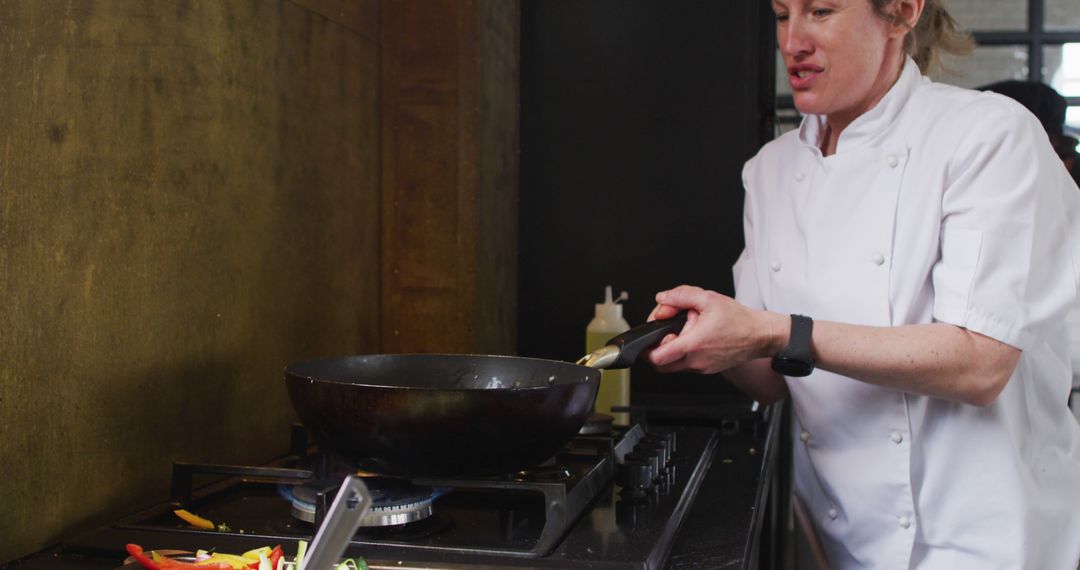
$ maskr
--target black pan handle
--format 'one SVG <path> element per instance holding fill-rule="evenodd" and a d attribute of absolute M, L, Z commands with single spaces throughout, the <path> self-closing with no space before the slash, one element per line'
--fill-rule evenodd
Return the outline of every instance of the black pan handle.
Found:
<path fill-rule="evenodd" d="M 619 350 L 618 355 L 614 361 L 603 367 L 607 369 L 629 368 L 637 359 L 641 353 L 657 344 L 668 334 L 680 332 L 687 321 L 687 312 L 683 311 L 668 319 L 656 320 L 635 327 L 613 338 L 606 343 L 609 346 L 616 346 Z"/>

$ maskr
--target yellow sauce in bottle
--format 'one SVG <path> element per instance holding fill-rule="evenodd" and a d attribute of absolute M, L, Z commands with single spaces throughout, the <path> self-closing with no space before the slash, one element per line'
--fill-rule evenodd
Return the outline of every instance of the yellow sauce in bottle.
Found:
<path fill-rule="evenodd" d="M 595 304 L 595 315 L 586 329 L 586 355 L 604 346 L 609 340 L 631 328 L 622 315 L 622 305 L 618 303 L 627 298 L 626 292 L 622 292 L 618 299 L 612 300 L 612 287 L 606 286 L 604 303 Z M 624 412 L 612 413 L 611 407 L 630 406 L 630 369 L 603 370 L 594 409 L 596 413 L 613 415 L 615 425 L 629 425 L 629 414 Z"/>
<path fill-rule="evenodd" d="M 595 412 L 612 415 L 616 425 L 629 425 L 629 414 L 624 412 L 616 413 L 611 412 L 611 406 L 630 406 L 630 369 L 620 369 L 618 370 L 602 370 L 601 375 L 601 381 L 594 408 Z M 608 340 L 620 333 L 596 332 L 586 334 L 586 354 L 605 345 Z"/>

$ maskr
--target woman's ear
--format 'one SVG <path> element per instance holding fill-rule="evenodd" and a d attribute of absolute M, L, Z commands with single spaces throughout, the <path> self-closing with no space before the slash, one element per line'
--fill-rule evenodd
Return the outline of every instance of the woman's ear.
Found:
<path fill-rule="evenodd" d="M 926 0 L 896 0 L 896 22 L 906 27 L 908 31 L 913 30 L 918 22 L 924 9 Z"/>

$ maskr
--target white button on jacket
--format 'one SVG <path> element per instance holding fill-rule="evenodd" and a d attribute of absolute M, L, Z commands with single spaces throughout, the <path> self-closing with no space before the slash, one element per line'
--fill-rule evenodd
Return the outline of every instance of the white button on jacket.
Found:
<path fill-rule="evenodd" d="M 766 145 L 744 168 L 746 248 L 735 265 L 736 298 L 748 306 L 833 321 L 876 326 L 945 322 L 986 335 L 1023 350 L 1015 374 L 996 401 L 983 408 L 887 389 L 818 369 L 810 377 L 786 379 L 794 408 L 794 434 L 814 434 L 814 445 L 794 446 L 795 491 L 814 522 L 832 568 L 1075 568 L 1080 552 L 1080 427 L 1065 407 L 1072 377 L 1062 319 L 1075 294 L 1080 265 L 1080 193 L 1053 151 L 1040 124 L 1018 104 L 1000 96 L 934 84 L 908 58 L 900 79 L 878 104 L 843 130 L 835 154 L 824 158 L 818 148 L 824 118 L 808 115 L 800 128 Z M 793 176 L 805 172 L 806 182 L 794 183 Z M 830 521 L 832 508 L 846 516 Z M 783 273 L 771 263 L 783 258 Z"/>

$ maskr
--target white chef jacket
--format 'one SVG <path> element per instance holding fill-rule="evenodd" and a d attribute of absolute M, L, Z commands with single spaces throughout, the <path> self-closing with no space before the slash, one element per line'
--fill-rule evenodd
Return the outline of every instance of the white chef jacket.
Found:
<path fill-rule="evenodd" d="M 855 324 L 880 326 L 946 322 L 986 335 L 1023 350 L 1014 374 L 993 405 L 981 407 L 896 391 L 818 369 L 806 378 L 786 378 L 794 409 L 794 491 L 812 520 L 832 568 L 1075 569 L 1080 558 L 1080 428 L 1066 406 L 1072 374 L 1063 320 L 1080 280 L 1080 192 L 1053 151 L 1042 127 L 1022 106 L 1005 97 L 931 83 L 908 58 L 900 78 L 879 104 L 843 130 L 834 156 L 824 157 L 819 149 L 825 118 L 808 115 L 799 128 L 769 143 L 744 166 L 746 248 L 735 265 L 736 298 L 748 306 Z"/>

